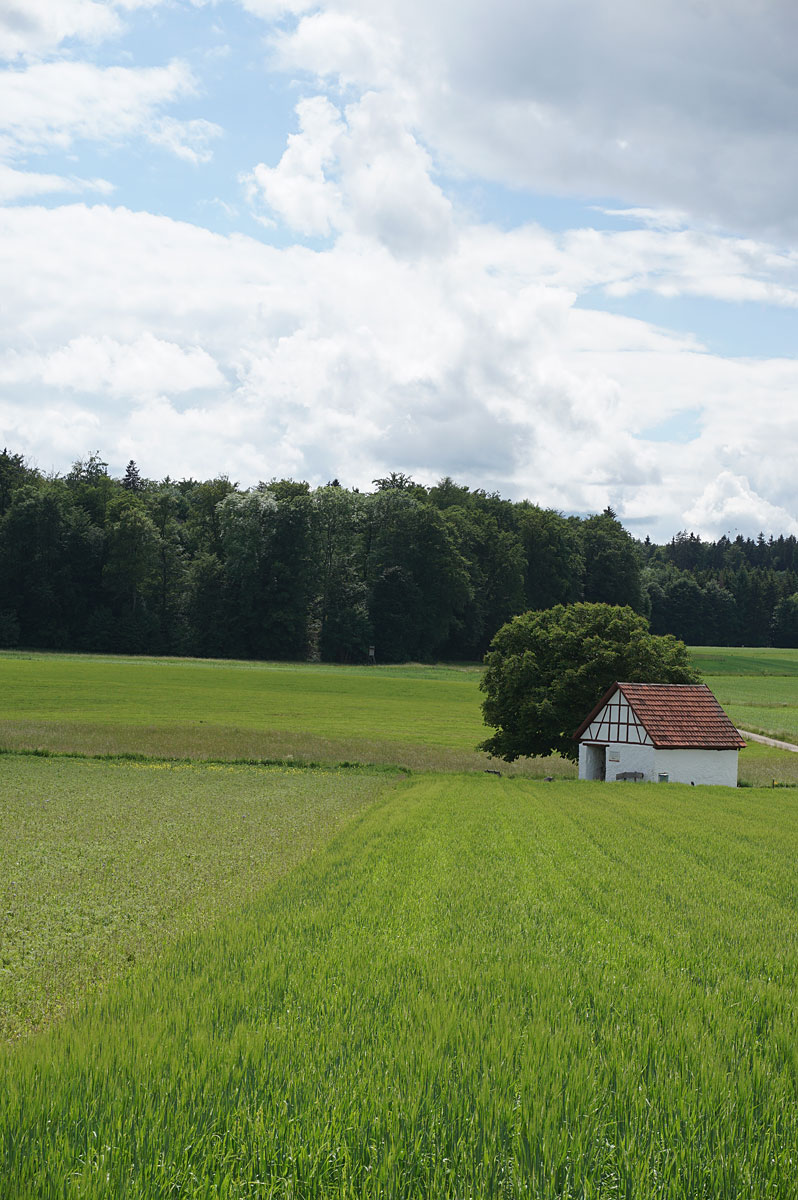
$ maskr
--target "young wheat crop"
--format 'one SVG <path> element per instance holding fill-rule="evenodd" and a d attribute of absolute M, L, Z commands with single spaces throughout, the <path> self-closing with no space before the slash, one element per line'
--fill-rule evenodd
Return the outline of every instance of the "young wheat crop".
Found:
<path fill-rule="evenodd" d="M 349 823 L 331 844 L 218 926 L 194 932 L 91 1002 L 82 1014 L 4 1052 L 0 1101 L 0 1172 L 7 1197 L 153 1197 L 304 1198 L 616 1197 L 724 1200 L 797 1195 L 798 1061 L 796 1026 L 798 805 L 793 793 L 631 785 L 550 784 L 481 777 L 425 778 L 406 783 Z"/>

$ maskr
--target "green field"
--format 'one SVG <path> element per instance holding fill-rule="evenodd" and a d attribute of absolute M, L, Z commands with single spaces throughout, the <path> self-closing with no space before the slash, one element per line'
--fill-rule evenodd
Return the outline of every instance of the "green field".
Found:
<path fill-rule="evenodd" d="M 182 659 L 134 659 L 42 654 L 23 655 L 0 652 L 0 747 L 100 754 L 136 753 L 162 757 L 238 759 L 289 759 L 331 762 L 351 761 L 403 765 L 414 769 L 477 770 L 496 765 L 474 748 L 488 734 L 480 716 L 479 667 L 340 667 L 323 665 L 228 662 Z M 515 773 L 574 775 L 573 767 L 556 759 L 523 761 L 512 768 Z"/>
<path fill-rule="evenodd" d="M 572 765 L 544 759 L 484 775 L 477 669 L 441 667 L 361 668 L 0 654 L 0 955 L 0 1196 L 2 1200 L 214 1198 L 283 1200 L 461 1198 L 798 1199 L 798 787 L 698 788 L 574 783 Z M 796 652 L 701 650 L 714 689 L 744 729 L 792 710 Z M 798 784 L 798 756 L 752 744 L 741 755 L 741 777 L 751 783 Z M 242 758 L 286 760 L 280 766 L 232 761 Z"/>
<path fill-rule="evenodd" d="M 798 676 L 798 649 L 755 648 L 693 647 L 690 652 L 694 664 L 707 676 L 737 675 L 744 676 Z"/>
<path fill-rule="evenodd" d="M 798 650 L 763 648 L 723 649 L 703 647 L 691 650 L 693 661 L 704 674 L 705 680 L 738 727 L 781 740 L 798 743 Z"/>
<path fill-rule="evenodd" d="M 211 738 L 220 731 L 258 736 L 306 734 L 331 741 L 347 741 L 353 737 L 404 745 L 419 741 L 470 751 L 481 730 L 480 713 L 473 708 L 480 670 L 447 668 L 343 668 L 323 665 L 228 662 L 182 659 L 105 659 L 93 656 L 41 655 L 26 657 L 4 654 L 0 660 L 0 719 L 36 724 L 56 720 L 108 731 L 120 728 L 165 728 L 172 734 L 188 728 Z"/>
<path fill-rule="evenodd" d="M 7 1197 L 495 1197 L 790 1197 L 797 1194 L 798 1068 L 795 977 L 798 970 L 798 793 L 591 785 L 441 775 L 402 782 L 354 820 L 322 851 L 209 926 L 194 929 L 50 1029 L 4 1053 L 0 1102 L 0 1168 Z"/>
<path fill-rule="evenodd" d="M 272 880 L 325 843 L 340 826 L 372 802 L 396 777 L 383 773 L 326 769 L 275 768 L 267 771 L 245 766 L 120 762 L 7 755 L 0 758 L 0 1040 L 31 1031 L 139 959 L 157 952 L 181 930 L 203 928 L 225 910 L 260 892 Z"/>
<path fill-rule="evenodd" d="M 316 664 L 288 664 L 36 654 L 0 653 L 0 748 L 91 754 L 141 754 L 158 758 L 351 762 L 397 765 L 416 770 L 464 771 L 494 768 L 513 775 L 575 777 L 574 766 L 558 758 L 521 760 L 509 766 L 489 759 L 474 748 L 488 733 L 481 719 L 480 668 L 473 666 L 340 667 Z M 798 651 L 699 648 L 691 651 L 707 682 L 739 727 L 798 744 Z M 798 781 L 798 756 L 751 745 L 741 756 L 740 778 L 751 785 Z"/>

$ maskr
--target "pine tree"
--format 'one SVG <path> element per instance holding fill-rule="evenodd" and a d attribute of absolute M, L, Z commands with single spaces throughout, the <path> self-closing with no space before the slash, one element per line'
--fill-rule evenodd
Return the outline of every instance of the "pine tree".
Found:
<path fill-rule="evenodd" d="M 131 459 L 128 464 L 123 478 L 121 482 L 122 487 L 134 493 L 142 492 L 144 486 L 137 466 L 134 460 Z"/>

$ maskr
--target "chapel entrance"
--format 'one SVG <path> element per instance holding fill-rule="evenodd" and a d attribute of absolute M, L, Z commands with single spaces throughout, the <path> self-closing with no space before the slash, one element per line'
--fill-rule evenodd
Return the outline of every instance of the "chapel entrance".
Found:
<path fill-rule="evenodd" d="M 584 746 L 585 752 L 585 773 L 584 778 L 588 780 L 605 781 L 606 777 L 606 745 L 592 745 L 588 744 Z"/>

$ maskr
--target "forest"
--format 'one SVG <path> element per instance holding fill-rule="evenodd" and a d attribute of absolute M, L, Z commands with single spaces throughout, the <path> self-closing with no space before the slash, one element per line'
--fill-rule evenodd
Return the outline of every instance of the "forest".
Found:
<path fill-rule="evenodd" d="M 498 628 L 519 612 L 582 600 L 628 605 L 649 619 L 652 633 L 671 633 L 693 645 L 798 646 L 798 544 L 795 537 L 722 538 L 712 543 L 683 530 L 664 546 L 634 539 L 610 509 L 582 519 L 457 483 L 448 477 L 427 488 L 398 471 L 374 481 L 371 493 L 345 488 L 336 480 L 315 489 L 302 481 L 272 479 L 245 491 L 225 476 L 204 480 L 145 480 L 132 460 L 121 478 L 112 477 L 98 453 L 76 462 L 66 475 L 44 475 L 21 455 L 5 449 L 0 456 L 0 647 L 254 659 L 367 661 L 371 646 L 378 662 L 481 659 Z"/>

